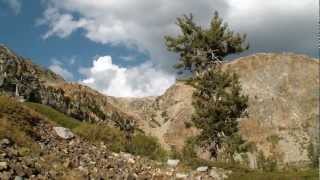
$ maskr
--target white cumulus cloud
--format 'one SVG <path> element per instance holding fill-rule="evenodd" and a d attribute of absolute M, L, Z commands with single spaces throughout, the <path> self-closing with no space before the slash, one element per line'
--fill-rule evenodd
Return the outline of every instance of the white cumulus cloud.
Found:
<path fill-rule="evenodd" d="M 37 23 L 38 25 L 42 25 L 47 23 L 48 21 L 52 23 L 48 24 L 50 26 L 50 30 L 42 36 L 45 39 L 53 35 L 57 35 L 59 37 L 64 38 L 68 36 L 77 29 L 83 27 L 88 23 L 85 19 L 79 20 L 74 20 L 73 16 L 70 14 L 60 14 L 58 10 L 55 8 L 47 8 L 44 13 L 44 17 L 43 18 L 38 20 Z"/>
<path fill-rule="evenodd" d="M 48 26 L 48 30 L 44 37 L 48 38 L 51 36 L 66 37 L 76 30 L 81 28 L 85 37 L 93 41 L 98 43 L 116 45 L 121 44 L 131 48 L 136 48 L 140 51 L 150 54 L 150 59 L 156 64 L 167 70 L 172 67 L 175 62 L 176 57 L 166 51 L 163 39 L 166 34 L 177 34 L 178 30 L 174 23 L 177 17 L 187 13 L 192 13 L 196 14 L 196 20 L 202 24 L 207 24 L 214 10 L 218 10 L 223 14 L 229 5 L 223 0 L 203 0 L 199 1 L 189 0 L 159 0 L 155 1 L 145 0 L 138 0 L 134 1 L 126 0 L 62 0 L 58 1 L 52 0 L 48 0 L 48 6 L 41 21 L 44 24 Z"/>
<path fill-rule="evenodd" d="M 317 29 L 318 5 L 315 0 L 270 0 L 266 1 L 248 0 L 154 0 L 58 0 L 46 0 L 47 7 L 38 23 L 47 26 L 48 30 L 42 37 L 47 38 L 54 36 L 65 38 L 80 29 L 83 35 L 90 40 L 97 43 L 112 45 L 120 44 L 130 48 L 135 48 L 140 51 L 150 55 L 150 62 L 131 68 L 118 66 L 107 60 L 107 56 L 94 62 L 103 64 L 107 68 L 101 71 L 97 71 L 100 67 L 94 64 L 86 78 L 83 82 L 98 90 L 110 95 L 121 96 L 141 96 L 158 94 L 163 91 L 157 84 L 162 83 L 165 88 L 169 83 L 164 78 L 174 79 L 174 75 L 164 73 L 164 71 L 172 73 L 172 66 L 177 60 L 178 55 L 168 52 L 164 44 L 164 35 L 178 35 L 179 30 L 175 23 L 176 17 L 193 12 L 196 22 L 204 26 L 208 25 L 214 10 L 218 10 L 223 19 L 237 32 L 248 34 L 250 49 L 247 53 L 264 52 L 280 52 L 287 51 L 307 54 L 313 56 L 317 56 Z M 131 58 L 122 58 L 123 60 Z"/>
<path fill-rule="evenodd" d="M 207 25 L 213 14 L 213 10 L 218 10 L 233 29 L 242 33 L 247 33 L 251 44 L 251 48 L 250 53 L 261 51 L 290 51 L 302 53 L 307 53 L 310 55 L 316 55 L 316 39 L 318 10 L 318 3 L 314 0 L 270 0 L 266 1 L 248 0 L 159 0 L 155 1 L 145 0 L 137 0 L 133 1 L 127 0 L 48 0 L 48 8 L 44 13 L 43 22 L 50 28 L 44 37 L 55 36 L 66 37 L 77 29 L 82 29 L 86 38 L 98 43 L 107 44 L 124 44 L 130 47 L 136 47 L 140 50 L 150 53 L 151 59 L 155 63 L 167 68 L 176 63 L 175 62 L 176 57 L 166 51 L 163 39 L 164 35 L 173 35 L 179 32 L 177 27 L 174 23 L 176 18 L 187 13 L 193 13 L 197 22 L 203 25 Z"/>
<path fill-rule="evenodd" d="M 167 88 L 169 88 L 175 81 L 175 77 L 165 72 L 155 68 L 150 62 L 145 63 L 138 66 L 129 68 L 121 67 L 117 65 L 113 64 L 111 56 L 102 56 L 93 61 L 92 67 L 85 69 L 80 72 L 86 77 L 79 82 L 90 87 L 98 90 L 103 93 L 107 95 L 119 97 L 136 97 L 155 96 L 163 94 Z"/>

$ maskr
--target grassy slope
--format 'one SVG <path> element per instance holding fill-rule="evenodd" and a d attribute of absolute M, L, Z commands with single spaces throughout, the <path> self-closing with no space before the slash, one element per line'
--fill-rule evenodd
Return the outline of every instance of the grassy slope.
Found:
<path fill-rule="evenodd" d="M 248 172 L 236 172 L 232 174 L 229 178 L 229 180 L 317 180 L 319 179 L 319 175 L 317 170 L 307 170 L 309 171 L 295 172 L 260 172 L 256 171 Z"/>
<path fill-rule="evenodd" d="M 34 142 L 33 138 L 36 137 L 34 132 L 33 127 L 40 119 L 40 116 L 36 113 L 27 108 L 24 107 L 21 103 L 17 102 L 13 99 L 4 96 L 0 96 L 0 139 L 6 138 L 14 142 L 24 151 L 29 151 L 35 153 L 39 152 L 40 149 L 38 145 Z"/>
<path fill-rule="evenodd" d="M 186 161 L 181 163 L 186 164 L 187 168 L 187 169 L 191 167 L 194 169 L 200 166 L 205 166 L 222 168 L 223 169 L 232 170 L 233 173 L 229 176 L 227 180 L 318 180 L 319 178 L 319 173 L 318 169 L 301 170 L 281 171 L 268 172 L 257 170 L 252 170 L 237 164 L 233 164 L 229 163 L 230 164 L 209 161 L 198 159 L 193 159 L 189 157 L 183 156 L 181 157 L 176 157 L 179 159 L 184 159 L 182 160 Z"/>
<path fill-rule="evenodd" d="M 156 139 L 139 133 L 132 138 L 131 144 L 128 144 L 123 132 L 116 128 L 111 127 L 106 125 L 101 125 L 86 123 L 70 117 L 64 114 L 59 112 L 52 108 L 48 106 L 36 103 L 26 102 L 25 105 L 39 113 L 44 116 L 50 121 L 60 126 L 66 127 L 72 130 L 77 134 L 89 141 L 93 143 L 97 143 L 104 142 L 111 150 L 116 152 L 125 151 L 132 153 L 132 154 L 146 156 L 152 159 L 157 160 L 165 160 L 166 153 Z"/>
<path fill-rule="evenodd" d="M 36 103 L 26 102 L 27 103 L 23 103 L 32 109 L 43 115 L 49 119 L 51 121 L 61 126 L 68 128 L 73 129 L 80 125 L 81 123 L 80 121 L 66 115 L 57 111 L 54 109 L 48 106 Z"/>

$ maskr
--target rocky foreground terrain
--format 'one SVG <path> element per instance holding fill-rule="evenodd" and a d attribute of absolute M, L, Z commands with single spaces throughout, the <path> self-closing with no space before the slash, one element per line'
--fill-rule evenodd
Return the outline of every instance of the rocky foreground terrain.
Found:
<path fill-rule="evenodd" d="M 194 171 L 179 168 L 179 162 L 175 160 L 170 160 L 166 163 L 156 162 L 143 157 L 137 156 L 122 152 L 118 153 L 111 152 L 103 142 L 97 145 L 90 142 L 76 135 L 66 128 L 58 127 L 46 117 L 38 113 L 12 98 L 0 97 L 0 179 L 6 180 L 9 179 L 67 179 L 129 179 L 168 179 L 172 178 L 181 179 L 194 179 L 198 178 L 203 179 L 224 179 L 232 172 L 217 168 L 201 167 Z"/>

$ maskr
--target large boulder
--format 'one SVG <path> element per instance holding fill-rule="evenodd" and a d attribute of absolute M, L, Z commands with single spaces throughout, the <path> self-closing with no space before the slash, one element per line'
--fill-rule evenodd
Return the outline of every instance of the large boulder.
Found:
<path fill-rule="evenodd" d="M 66 140 L 74 138 L 74 134 L 72 133 L 70 129 L 62 127 L 55 127 L 53 128 L 56 133 L 59 137 L 63 139 L 68 139 Z"/>
<path fill-rule="evenodd" d="M 167 165 L 173 168 L 174 168 L 179 164 L 180 160 L 176 159 L 168 159 L 167 161 Z"/>

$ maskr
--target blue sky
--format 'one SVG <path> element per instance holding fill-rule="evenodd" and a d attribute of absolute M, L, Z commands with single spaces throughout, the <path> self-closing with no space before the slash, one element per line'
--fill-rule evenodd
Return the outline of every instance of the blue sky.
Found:
<path fill-rule="evenodd" d="M 76 79 L 81 75 L 78 71 L 80 67 L 89 67 L 92 63 L 94 57 L 106 54 L 112 56 L 114 61 L 121 66 L 133 66 L 146 60 L 148 56 L 147 54 L 140 53 L 136 50 L 119 45 L 120 46 L 111 46 L 98 43 L 91 41 L 83 36 L 81 30 L 79 30 L 64 39 L 54 36 L 47 39 L 43 39 L 42 36 L 47 31 L 47 27 L 39 25 L 37 25 L 37 21 L 41 18 L 46 6 L 38 1 L 29 1 L 26 3 L 21 1 L 21 8 L 18 14 L 4 1 L 0 1 L 0 21 L 2 25 L 0 29 L 0 43 L 4 44 L 20 55 L 31 59 L 36 63 L 48 68 L 53 63 L 52 60 L 57 60 L 65 64 L 66 68 L 74 74 Z M 130 56 L 134 57 L 129 61 L 124 57 L 129 57 Z"/>
<path fill-rule="evenodd" d="M 319 7 L 315 0 L 271 0 L 267 1 L 245 0 L 164 0 L 160 1 L 140 0 L 135 1 L 127 0 L 54 0 L 0 0 L 0 43 L 4 44 L 20 55 L 30 58 L 36 63 L 51 69 L 69 81 L 75 81 L 87 85 L 108 95 L 119 96 L 146 96 L 162 94 L 175 80 L 175 74 L 171 66 L 176 62 L 177 56 L 168 52 L 164 46 L 163 35 L 177 35 L 179 32 L 175 24 L 175 18 L 187 13 L 193 13 L 197 22 L 203 26 L 207 25 L 212 15 L 214 10 L 218 10 L 222 16 L 235 31 L 248 34 L 248 40 L 251 46 L 250 50 L 234 57 L 261 52 L 291 52 L 310 55 L 308 56 L 317 57 L 317 19 Z"/>

